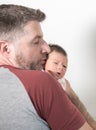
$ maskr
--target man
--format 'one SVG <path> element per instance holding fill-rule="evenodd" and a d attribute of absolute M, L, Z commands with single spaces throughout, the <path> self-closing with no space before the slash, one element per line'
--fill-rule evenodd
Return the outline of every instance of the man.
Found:
<path fill-rule="evenodd" d="M 0 130 L 92 130 L 92 128 L 87 124 L 85 120 L 80 113 L 76 108 L 70 101 L 67 95 L 63 90 L 59 83 L 48 74 L 44 72 L 37 70 L 33 69 L 41 69 L 46 60 L 46 54 L 50 52 L 50 49 L 47 44 L 43 39 L 43 35 L 42 30 L 40 24 L 45 18 L 45 14 L 39 10 L 37 10 L 17 5 L 0 5 L 0 76 Z"/>

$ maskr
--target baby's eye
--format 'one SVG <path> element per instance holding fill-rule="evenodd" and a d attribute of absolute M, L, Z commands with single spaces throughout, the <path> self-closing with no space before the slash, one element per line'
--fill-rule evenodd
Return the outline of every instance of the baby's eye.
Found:
<path fill-rule="evenodd" d="M 56 62 L 54 62 L 54 64 L 59 64 Z"/>
<path fill-rule="evenodd" d="M 67 68 L 67 66 L 63 65 L 64 68 Z"/>

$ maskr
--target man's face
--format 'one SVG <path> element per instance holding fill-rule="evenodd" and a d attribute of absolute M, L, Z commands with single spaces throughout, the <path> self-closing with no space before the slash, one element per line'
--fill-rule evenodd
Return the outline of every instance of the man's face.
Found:
<path fill-rule="evenodd" d="M 15 61 L 18 66 L 23 69 L 39 69 L 39 70 L 43 68 L 41 67 L 45 64 L 46 58 L 46 54 L 50 52 L 50 49 L 46 42 L 43 40 L 43 36 L 42 31 L 40 25 L 40 23 L 36 21 L 33 21 L 29 23 L 24 27 L 24 35 L 23 35 L 19 38 L 18 39 L 15 43 L 15 48 L 14 46 L 15 52 Z"/>

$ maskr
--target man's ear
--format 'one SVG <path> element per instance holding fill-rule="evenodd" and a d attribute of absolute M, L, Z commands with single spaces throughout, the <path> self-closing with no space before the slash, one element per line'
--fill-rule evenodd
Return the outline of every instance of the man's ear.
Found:
<path fill-rule="evenodd" d="M 0 41 L 0 52 L 3 54 L 8 54 L 9 52 L 8 42 L 4 41 Z"/>

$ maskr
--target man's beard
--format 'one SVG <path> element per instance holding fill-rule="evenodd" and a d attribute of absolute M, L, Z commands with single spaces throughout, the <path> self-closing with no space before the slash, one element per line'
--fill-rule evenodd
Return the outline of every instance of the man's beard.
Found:
<path fill-rule="evenodd" d="M 43 66 L 38 64 L 37 65 L 33 63 L 32 63 L 30 67 L 31 70 L 42 70 L 43 68 Z"/>
<path fill-rule="evenodd" d="M 26 63 L 22 62 L 19 62 L 19 64 L 20 68 L 24 69 L 35 70 L 42 70 L 43 68 L 43 66 L 39 64 L 35 64 L 34 62 L 28 63 L 24 62 Z"/>
<path fill-rule="evenodd" d="M 24 58 L 23 56 L 19 55 L 17 55 L 16 58 L 16 63 L 17 63 L 19 68 L 23 69 L 36 70 L 42 70 L 43 68 L 43 64 L 42 66 L 39 62 L 37 63 L 32 62 L 34 61 L 29 60 L 29 61 Z"/>

